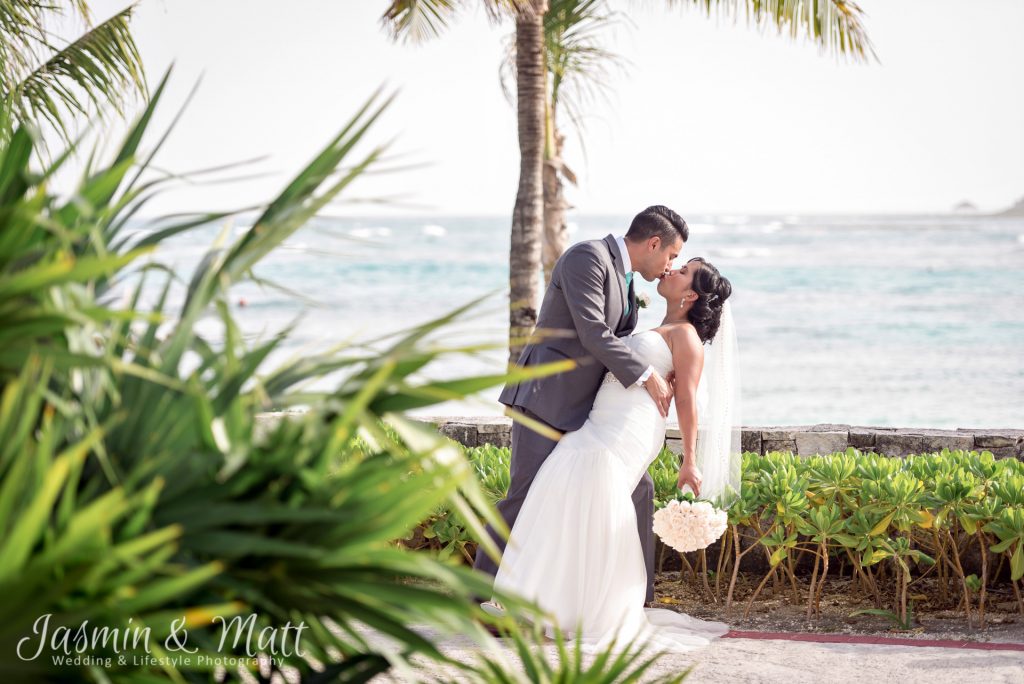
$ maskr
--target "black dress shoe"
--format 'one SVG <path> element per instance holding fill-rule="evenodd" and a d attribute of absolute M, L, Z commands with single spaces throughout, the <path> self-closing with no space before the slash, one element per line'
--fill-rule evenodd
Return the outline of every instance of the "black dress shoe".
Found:
<path fill-rule="evenodd" d="M 494 625 L 479 619 L 473 620 L 493 637 L 500 638 L 503 636 L 500 630 Z"/>

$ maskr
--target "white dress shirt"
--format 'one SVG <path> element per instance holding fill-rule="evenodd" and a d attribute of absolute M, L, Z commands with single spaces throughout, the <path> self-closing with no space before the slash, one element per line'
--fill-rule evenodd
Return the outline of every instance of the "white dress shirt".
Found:
<path fill-rule="evenodd" d="M 616 236 L 616 244 L 623 262 L 624 273 L 633 273 L 631 259 L 626 246 L 624 236 Z M 641 385 L 650 377 L 653 372 L 653 366 L 649 366 L 634 384 Z M 631 301 L 630 306 L 636 306 Z M 628 295 L 628 287 L 627 289 L 627 297 Z"/>

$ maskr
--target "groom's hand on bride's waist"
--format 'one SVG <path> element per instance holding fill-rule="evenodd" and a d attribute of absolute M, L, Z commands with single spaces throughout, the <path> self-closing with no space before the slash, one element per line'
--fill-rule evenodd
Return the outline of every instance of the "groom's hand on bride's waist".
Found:
<path fill-rule="evenodd" d="M 643 384 L 644 387 L 654 401 L 663 417 L 667 417 L 673 394 L 672 389 L 668 382 L 658 373 L 654 370 Z"/>

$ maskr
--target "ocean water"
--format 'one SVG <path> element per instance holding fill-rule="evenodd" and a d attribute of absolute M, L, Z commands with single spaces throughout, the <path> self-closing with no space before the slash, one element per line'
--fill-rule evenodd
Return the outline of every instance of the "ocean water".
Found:
<path fill-rule="evenodd" d="M 744 425 L 802 425 L 825 422 L 904 427 L 1024 427 L 1024 220 L 955 216 L 713 216 L 687 216 L 692 231 L 680 260 L 703 255 L 734 283 L 733 308 L 738 328 L 743 391 Z M 258 266 L 256 274 L 316 301 L 308 303 L 277 290 L 245 284 L 232 291 L 232 306 L 250 339 L 264 338 L 293 322 L 296 326 L 287 346 L 267 362 L 270 366 L 289 356 L 308 353 L 347 341 L 365 341 L 436 318 L 474 299 L 490 295 L 457 324 L 435 338 L 439 345 L 504 342 L 507 329 L 509 219 L 502 217 L 318 219 Z M 223 225 L 176 238 L 158 254 L 186 279 Z M 425 377 L 451 377 L 502 370 L 507 353 L 494 349 L 472 356 L 452 356 L 425 370 Z M 572 241 L 624 233 L 631 216 L 571 216 Z M 470 401 L 429 409 L 432 414 L 498 414 L 497 388 Z M 652 284 L 638 278 L 638 288 L 651 294 L 653 306 L 642 311 L 638 330 L 657 326 L 665 310 Z M 242 224 L 225 229 L 232 236 L 245 229 Z M 206 320 L 211 335 L 217 326 Z"/>

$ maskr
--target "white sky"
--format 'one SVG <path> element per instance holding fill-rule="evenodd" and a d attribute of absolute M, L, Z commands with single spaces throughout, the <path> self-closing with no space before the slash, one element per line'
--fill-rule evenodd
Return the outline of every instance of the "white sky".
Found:
<path fill-rule="evenodd" d="M 881 63 L 844 64 L 810 46 L 685 9 L 660 10 L 669 3 L 611 1 L 633 20 L 609 33 L 606 45 L 629 61 L 624 72 L 613 76 L 609 101 L 597 105 L 586 130 L 587 162 L 571 133 L 566 158 L 580 176 L 581 188 L 569 190 L 570 200 L 584 213 L 632 213 L 649 204 L 665 203 L 685 214 L 709 212 L 887 212 L 946 211 L 963 198 L 994 211 L 1024 195 L 1024 44 L 1024 2 L 1013 0 L 860 0 Z M 173 60 L 176 71 L 158 123 L 168 121 L 201 74 L 200 89 L 158 162 L 179 172 L 268 154 L 257 169 L 273 175 L 244 183 L 182 189 L 159 199 L 146 213 L 235 207 L 269 199 L 346 121 L 381 83 L 400 94 L 374 133 L 375 142 L 398 136 L 393 149 L 406 161 L 429 166 L 360 182 L 355 193 L 365 198 L 402 192 L 415 209 L 356 207 L 346 213 L 509 214 L 519 173 L 514 111 L 502 94 L 497 73 L 511 25 L 492 26 L 480 10 L 467 11 L 443 37 L 422 45 L 392 44 L 377 22 L 387 0 L 143 0 L 133 26 L 152 86 Z M 92 1 L 98 19 L 111 15 L 127 2 Z"/>

